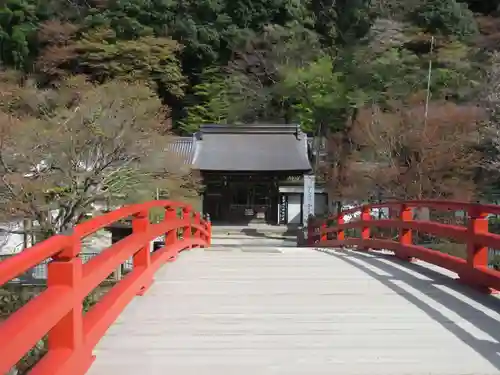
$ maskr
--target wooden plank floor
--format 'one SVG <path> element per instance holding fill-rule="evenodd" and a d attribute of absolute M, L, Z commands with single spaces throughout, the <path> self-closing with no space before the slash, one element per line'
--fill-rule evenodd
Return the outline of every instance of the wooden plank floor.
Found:
<path fill-rule="evenodd" d="M 341 251 L 322 252 L 311 249 L 267 247 L 246 248 L 224 247 L 183 253 L 175 263 L 164 266 L 156 276 L 155 283 L 145 296 L 135 298 L 101 341 L 95 351 L 97 358 L 90 371 L 89 375 L 319 375 L 500 375 L 500 302 L 499 298 L 482 296 L 459 286 L 445 275 L 437 273 L 423 263 L 406 266 L 383 256 Z"/>

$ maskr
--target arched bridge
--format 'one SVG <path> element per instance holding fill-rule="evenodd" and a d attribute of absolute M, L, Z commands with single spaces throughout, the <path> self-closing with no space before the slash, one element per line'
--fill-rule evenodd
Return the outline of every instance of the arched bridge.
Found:
<path fill-rule="evenodd" d="M 298 374 L 311 375 L 495 375 L 500 374 L 500 300 L 494 291 L 500 290 L 500 272 L 487 263 L 492 249 L 500 249 L 500 235 L 492 233 L 495 221 L 488 216 L 500 215 L 500 206 L 440 201 L 389 202 L 382 204 L 361 206 L 325 220 L 310 220 L 306 247 L 267 245 L 249 250 L 236 244 L 228 247 L 217 247 L 210 223 L 186 205 L 168 201 L 155 201 L 122 208 L 78 225 L 70 233 L 55 236 L 16 255 L 0 262 L 0 285 L 4 285 L 38 264 L 47 262 L 48 274 L 46 288 L 0 324 L 0 374 L 13 373 L 20 360 L 41 340 L 46 340 L 47 353 L 28 371 L 34 375 L 112 375 L 141 374 L 212 375 Z M 82 241 L 102 228 L 132 217 L 132 234 L 106 248 L 86 263 L 82 258 Z M 130 271 L 89 308 L 85 302 L 87 297 L 129 258 L 133 259 Z M 157 223 L 150 222 L 150 210 L 163 211 Z M 151 249 L 151 241 L 164 235 L 163 247 Z M 229 235 L 222 234 L 217 241 L 228 241 Z"/>

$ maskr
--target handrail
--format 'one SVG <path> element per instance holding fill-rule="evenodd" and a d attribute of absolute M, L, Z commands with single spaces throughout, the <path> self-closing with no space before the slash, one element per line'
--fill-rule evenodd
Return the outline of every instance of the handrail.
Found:
<path fill-rule="evenodd" d="M 420 259 L 447 269 L 457 273 L 461 281 L 475 288 L 488 293 L 494 290 L 500 290 L 500 272 L 488 267 L 488 248 L 500 249 L 500 236 L 489 232 L 487 216 L 491 214 L 500 215 L 500 206 L 467 202 L 430 200 L 392 201 L 382 203 L 362 205 L 342 211 L 340 214 L 321 220 L 312 218 L 308 224 L 308 245 L 312 247 L 333 247 L 356 246 L 358 250 L 365 251 L 372 250 L 388 250 L 393 251 L 395 256 L 401 260 L 410 261 L 414 258 Z M 467 249 L 466 259 L 414 244 L 412 234 L 413 230 L 451 239 L 466 245 Z M 466 219 L 466 225 L 453 225 L 440 223 L 427 220 L 415 220 L 413 210 L 420 208 L 433 209 L 439 211 L 458 211 L 463 212 Z M 371 228 L 389 228 L 398 230 L 397 239 L 387 239 L 373 238 Z M 371 216 L 371 210 L 388 208 L 392 213 L 389 219 L 377 219 Z M 360 229 L 360 237 L 346 237 L 346 229 Z M 345 222 L 346 216 L 360 213 L 359 220 Z"/>
<path fill-rule="evenodd" d="M 211 241 L 211 224 L 192 210 L 191 206 L 177 202 L 162 200 L 127 206 L 74 226 L 72 233 L 56 235 L 20 253 L 0 262 L 0 286 L 45 260 L 49 260 L 48 269 L 47 288 L 0 324 L 0 374 L 6 373 L 40 340 L 48 334 L 48 352 L 31 371 L 32 375 L 84 375 L 94 360 L 92 350 L 118 316 L 135 295 L 142 295 L 152 283 L 153 275 L 166 261 L 175 259 L 178 253 L 186 249 L 209 246 Z M 82 239 L 116 222 L 133 216 L 132 225 L 132 234 L 109 247 L 83 265 L 80 255 Z M 83 315 L 82 304 L 84 298 L 126 260 L 133 256 L 133 269 L 95 304 L 87 313 Z M 161 223 L 153 224 L 149 222 L 149 211 L 153 208 L 165 208 L 165 217 Z M 150 242 L 161 235 L 165 235 L 165 246 L 151 254 Z M 182 231 L 180 239 L 177 231 Z"/>

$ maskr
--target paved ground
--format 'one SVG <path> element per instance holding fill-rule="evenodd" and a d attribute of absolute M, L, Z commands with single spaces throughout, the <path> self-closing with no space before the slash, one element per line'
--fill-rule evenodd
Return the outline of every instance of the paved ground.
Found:
<path fill-rule="evenodd" d="M 211 250 L 199 250 L 183 253 L 175 263 L 166 265 L 156 276 L 156 282 L 146 295 L 134 299 L 95 350 L 97 358 L 88 375 L 272 375 L 500 375 L 500 299 L 478 295 L 459 286 L 446 276 L 436 272 L 422 263 L 404 266 L 385 257 L 337 251 L 326 253 L 311 249 L 271 246 L 271 242 L 254 247 L 235 243 L 233 247 L 219 244 Z"/>

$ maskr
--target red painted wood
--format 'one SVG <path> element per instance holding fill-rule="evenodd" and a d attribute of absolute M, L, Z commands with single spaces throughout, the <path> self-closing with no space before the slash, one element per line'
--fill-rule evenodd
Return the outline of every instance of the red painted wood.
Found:
<path fill-rule="evenodd" d="M 413 243 L 412 233 L 412 229 L 416 229 L 412 224 L 413 215 L 412 211 L 410 207 L 406 205 L 401 205 L 401 209 L 399 215 L 400 220 L 399 227 L 399 241 L 401 246 L 411 246 Z M 402 260 L 411 261 L 412 257 L 407 254 L 395 252 L 395 256 Z M 426 223 L 429 224 L 427 229 L 434 229 L 433 226 L 434 223 Z M 426 227 L 421 227 L 422 229 Z"/>
<path fill-rule="evenodd" d="M 324 222 L 321 226 L 321 241 L 326 241 L 327 239 L 327 232 L 326 234 L 327 224 L 325 223 Z"/>
<path fill-rule="evenodd" d="M 50 238 L 36 246 L 31 248 L 29 252 L 24 251 L 13 257 L 9 257 L 1 262 L 0 271 L 0 285 L 4 284 L 20 275 L 22 273 L 56 254 L 69 244 L 70 238 L 66 236 L 57 235 Z"/>
<path fill-rule="evenodd" d="M 337 217 L 337 221 L 339 229 L 337 232 L 337 239 L 340 240 L 344 240 L 345 238 L 345 233 L 342 227 L 345 223 L 344 219 L 344 215 L 342 213 Z"/>
<path fill-rule="evenodd" d="M 361 209 L 361 238 L 364 242 L 363 243 L 370 239 L 370 234 L 371 222 L 370 207 L 364 205 Z M 359 249 L 362 250 L 369 250 L 369 247 L 365 246 L 360 246 Z"/>
<path fill-rule="evenodd" d="M 421 201 L 393 201 L 382 203 L 365 205 L 346 210 L 339 214 L 323 221 L 313 221 L 315 228 L 308 228 L 308 233 L 313 235 L 309 243 L 319 247 L 335 247 L 356 246 L 359 250 L 368 249 L 393 251 L 396 257 L 406 261 L 417 258 L 456 272 L 461 281 L 473 287 L 489 293 L 493 289 L 500 290 L 500 272 L 492 269 L 488 268 L 488 248 L 500 249 L 500 235 L 488 233 L 487 214 L 500 214 L 500 206 L 465 202 L 429 200 Z M 463 259 L 434 250 L 413 244 L 412 231 L 417 231 L 451 239 L 458 243 L 464 243 L 467 247 L 467 258 Z M 412 208 L 427 208 L 443 212 L 450 211 L 461 211 L 468 215 L 467 226 L 443 224 L 431 221 L 413 220 Z M 398 230 L 398 241 L 370 237 L 370 229 L 377 228 L 393 228 Z M 370 216 L 370 211 L 376 208 L 387 208 L 392 212 L 399 212 L 399 218 L 379 219 Z M 346 230 L 354 228 L 360 229 L 361 234 L 360 238 L 346 237 Z M 344 217 L 360 212 L 360 220 L 354 219 L 348 223 L 344 223 Z M 321 228 L 321 233 L 331 234 L 337 239 L 325 239 L 323 235 L 319 237 L 317 228 Z M 331 221 L 338 224 L 328 226 Z"/>
<path fill-rule="evenodd" d="M 77 225 L 71 235 L 57 235 L 26 250 L 0 263 L 0 286 L 47 259 L 52 258 L 48 266 L 47 289 L 13 314 L 0 325 L 0 374 L 6 373 L 43 337 L 48 334 L 48 352 L 29 374 L 37 375 L 83 375 L 93 362 L 92 350 L 126 306 L 136 295 L 144 293 L 152 282 L 154 273 L 169 260 L 174 259 L 179 252 L 195 247 L 206 247 L 210 245 L 211 225 L 196 212 L 193 219 L 191 207 L 178 202 L 164 201 L 153 201 L 142 204 L 127 206 Z M 80 253 L 82 239 L 113 223 L 133 216 L 133 234 L 105 249 L 85 264 L 81 263 Z M 90 293 L 129 257 L 133 257 L 134 268 L 131 273 L 121 280 L 83 316 L 82 301 Z M 166 208 L 165 220 L 158 224 L 150 224 L 149 211 L 153 208 Z M 165 246 L 154 253 L 150 253 L 150 242 L 162 234 L 166 236 Z M 181 239 L 176 236 L 179 230 L 186 236 Z M 182 219 L 177 216 L 177 209 L 183 212 Z"/>

